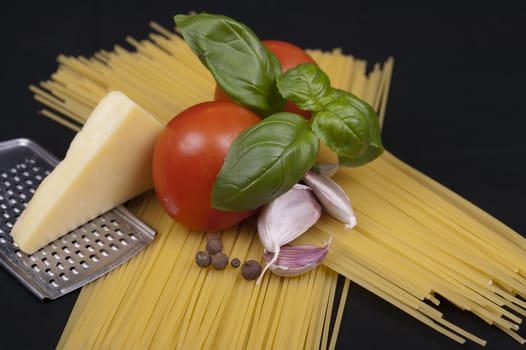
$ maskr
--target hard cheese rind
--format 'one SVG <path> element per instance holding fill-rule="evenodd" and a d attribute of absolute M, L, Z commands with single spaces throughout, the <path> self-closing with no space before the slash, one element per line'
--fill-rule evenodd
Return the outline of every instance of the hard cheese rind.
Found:
<path fill-rule="evenodd" d="M 31 254 L 49 243 L 90 220 L 152 187 L 151 168 L 152 155 L 155 141 L 162 128 L 162 124 L 121 92 L 114 91 L 105 96 L 94 109 L 83 128 L 72 141 L 63 161 L 43 180 L 14 226 L 11 233 L 14 241 L 22 251 Z"/>

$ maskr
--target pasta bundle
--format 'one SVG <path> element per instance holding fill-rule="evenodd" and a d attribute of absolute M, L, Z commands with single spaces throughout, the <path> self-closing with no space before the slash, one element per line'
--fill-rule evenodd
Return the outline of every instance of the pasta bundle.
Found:
<path fill-rule="evenodd" d="M 204 234 L 187 230 L 166 216 L 151 192 L 132 201 L 130 208 L 143 220 L 158 230 L 158 237 L 151 246 L 125 265 L 83 289 L 60 340 L 59 348 L 240 348 L 325 348 L 334 346 L 350 281 L 356 282 L 417 319 L 458 342 L 469 340 L 484 345 L 486 341 L 448 321 L 436 307 L 443 298 L 493 324 L 523 344 L 525 340 L 516 332 L 522 316 L 526 315 L 526 239 L 441 185 L 405 164 L 386 151 L 380 158 L 365 166 L 353 169 L 342 169 L 333 177 L 349 194 L 358 219 L 358 227 L 347 231 L 342 224 L 326 216 L 296 242 L 320 245 L 332 237 L 331 249 L 322 266 L 299 278 L 282 278 L 268 274 L 260 286 L 243 280 L 233 268 L 220 272 L 200 269 L 193 262 L 194 253 L 204 246 Z M 81 126 L 98 100 L 110 90 L 121 90 L 163 122 L 167 122 L 182 109 L 212 97 L 215 86 L 213 79 L 178 35 L 153 23 L 156 32 L 143 42 L 127 37 L 133 51 L 117 46 L 113 52 L 101 51 L 88 59 L 59 56 L 60 66 L 51 79 L 31 88 L 36 98 L 48 107 L 41 113 L 73 129 Z M 332 85 L 350 91 L 368 102 L 377 110 L 382 123 L 385 112 L 393 61 L 375 65 L 366 75 L 367 62 L 355 59 L 337 49 L 330 52 L 308 51 L 331 79 Z M 227 254 L 241 259 L 260 258 L 262 249 L 250 221 L 222 233 Z M 329 333 L 338 274 L 346 278 L 337 311 L 333 337 Z M 332 155 L 324 149 L 323 159 L 331 159 Z"/>

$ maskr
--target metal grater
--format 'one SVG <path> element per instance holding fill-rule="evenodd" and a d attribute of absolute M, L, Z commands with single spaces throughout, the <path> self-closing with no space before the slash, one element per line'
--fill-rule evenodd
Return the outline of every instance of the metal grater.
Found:
<path fill-rule="evenodd" d="M 16 139 L 0 143 L 0 263 L 40 299 L 55 299 L 76 289 L 96 279 L 121 264 L 141 250 L 154 239 L 156 232 L 139 220 L 123 206 L 116 207 L 52 242 L 30 256 L 19 250 L 10 235 L 11 228 L 40 183 L 59 162 L 56 158 L 31 140 L 25 139 Z"/>

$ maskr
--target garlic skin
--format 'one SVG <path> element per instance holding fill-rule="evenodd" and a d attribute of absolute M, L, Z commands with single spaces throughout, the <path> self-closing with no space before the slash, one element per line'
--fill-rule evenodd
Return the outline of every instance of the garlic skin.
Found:
<path fill-rule="evenodd" d="M 310 187 L 325 210 L 332 216 L 343 223 L 344 223 L 346 228 L 350 229 L 357 225 L 357 221 L 349 199 L 347 195 L 337 183 L 329 177 L 324 175 L 318 174 L 312 171 L 308 171 L 303 177 L 303 181 Z"/>
<path fill-rule="evenodd" d="M 327 255 L 330 241 L 325 246 L 321 247 L 308 245 L 286 246 L 281 247 L 280 254 L 274 262 L 269 268 L 274 274 L 285 277 L 291 277 L 303 274 L 311 270 L 320 264 Z M 268 263 L 273 260 L 275 253 L 265 251 L 263 258 L 265 262 Z"/>
<path fill-rule="evenodd" d="M 273 257 L 265 266 L 256 283 L 259 284 L 265 272 L 276 260 L 280 253 L 281 246 L 285 245 L 301 235 L 317 222 L 321 215 L 322 209 L 314 196 L 311 189 L 307 186 L 296 184 L 292 188 L 263 207 L 258 217 L 257 229 L 260 240 L 267 252 L 274 252 Z"/>

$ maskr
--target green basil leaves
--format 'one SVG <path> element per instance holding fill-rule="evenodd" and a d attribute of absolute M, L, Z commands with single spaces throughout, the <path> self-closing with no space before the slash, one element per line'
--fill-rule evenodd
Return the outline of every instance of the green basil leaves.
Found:
<path fill-rule="evenodd" d="M 367 163 L 380 155 L 384 151 L 380 135 L 380 127 L 376 113 L 369 105 L 349 92 L 332 88 L 328 77 L 320 68 L 312 64 L 300 64 L 277 77 L 277 86 L 281 95 L 287 100 L 291 101 L 303 109 L 313 111 L 312 129 L 320 140 L 327 144 L 339 157 L 340 164 L 347 166 L 358 166 Z"/>
<path fill-rule="evenodd" d="M 266 119 L 240 134 L 232 144 L 212 189 L 211 200 L 212 206 L 222 210 L 241 211 L 258 207 L 281 195 L 297 183 L 314 164 L 318 154 L 320 140 L 327 144 L 338 156 L 340 164 L 346 166 L 359 166 L 373 160 L 383 152 L 379 123 L 375 111 L 366 103 L 350 93 L 331 87 L 328 76 L 314 64 L 301 64 L 282 74 L 280 62 L 259 40 L 247 26 L 228 17 L 203 13 L 196 15 L 176 15 L 174 19 L 186 42 L 212 74 L 219 86 L 236 102 L 254 111 Z M 291 101 L 301 109 L 313 112 L 311 121 L 292 113 L 280 112 L 287 101 Z"/>

